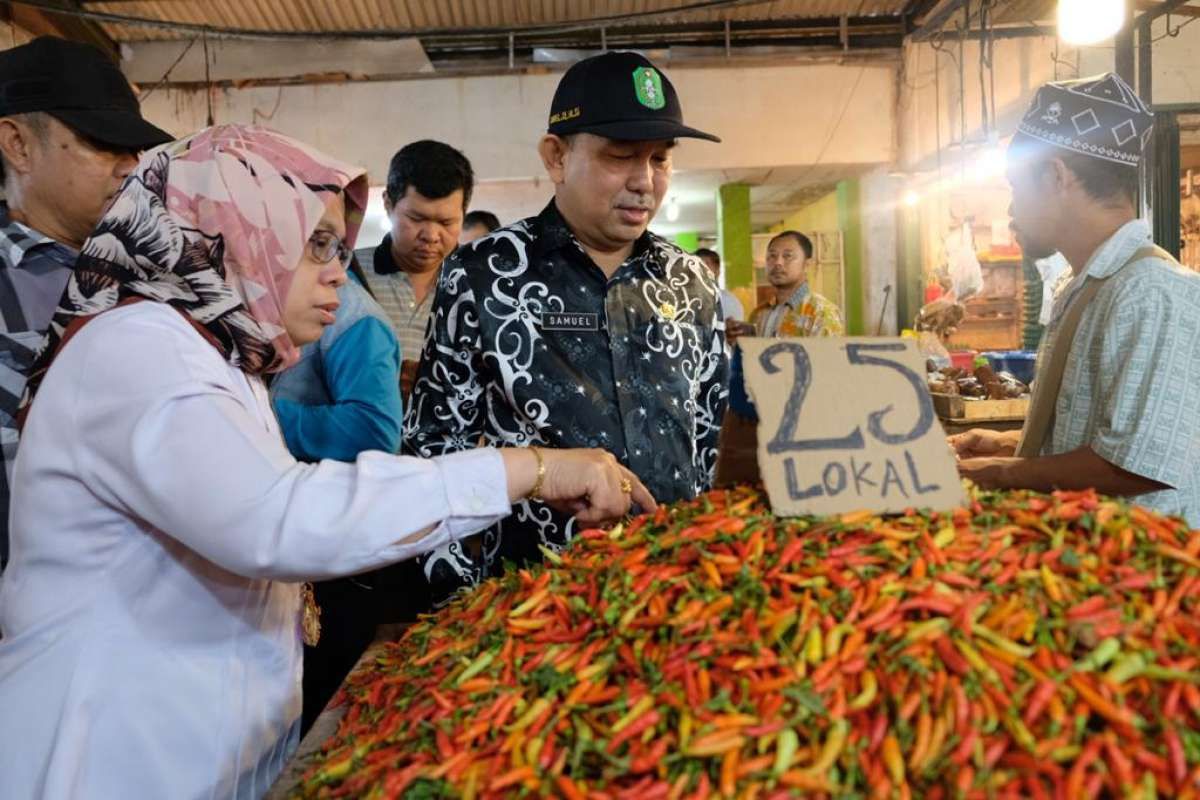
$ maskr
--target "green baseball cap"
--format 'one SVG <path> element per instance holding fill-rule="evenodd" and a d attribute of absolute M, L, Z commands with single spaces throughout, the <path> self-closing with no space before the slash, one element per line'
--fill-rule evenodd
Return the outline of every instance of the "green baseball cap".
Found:
<path fill-rule="evenodd" d="M 577 62 L 568 69 L 560 81 L 551 104 L 548 133 L 562 135 L 585 132 L 620 141 L 645 141 L 681 138 L 698 138 L 720 143 L 719 137 L 685 125 L 678 95 L 667 77 L 642 55 L 629 51 L 612 51 Z"/>

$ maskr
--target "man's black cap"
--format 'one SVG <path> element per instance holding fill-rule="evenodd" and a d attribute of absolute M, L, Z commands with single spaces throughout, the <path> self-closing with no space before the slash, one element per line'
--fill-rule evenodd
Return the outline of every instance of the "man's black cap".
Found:
<path fill-rule="evenodd" d="M 557 136 L 585 132 L 620 141 L 647 141 L 689 137 L 721 142 L 718 137 L 684 125 L 679 98 L 670 81 L 648 59 L 634 52 L 614 51 L 585 59 L 571 66 L 560 80 L 551 105 L 548 132 Z"/>
<path fill-rule="evenodd" d="M 34 112 L 48 113 L 78 132 L 102 144 L 117 148 L 138 151 L 171 141 L 174 137 L 146 121 L 141 115 L 137 99 L 123 74 L 101 51 L 90 45 L 43 35 L 24 45 L 0 52 L 0 116 Z"/>

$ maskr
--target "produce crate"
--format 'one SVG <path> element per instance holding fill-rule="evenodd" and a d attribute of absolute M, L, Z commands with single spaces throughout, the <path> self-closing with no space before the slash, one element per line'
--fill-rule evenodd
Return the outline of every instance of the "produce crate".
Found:
<path fill-rule="evenodd" d="M 939 417 L 952 421 L 1002 422 L 1023 421 L 1027 414 L 1030 401 L 1029 397 L 1005 400 L 974 399 L 938 393 L 932 393 L 935 409 Z"/>

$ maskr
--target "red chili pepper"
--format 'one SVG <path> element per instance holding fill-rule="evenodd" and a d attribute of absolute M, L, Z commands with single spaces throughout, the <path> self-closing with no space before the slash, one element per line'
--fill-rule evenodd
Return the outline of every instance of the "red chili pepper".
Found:
<path fill-rule="evenodd" d="M 975 744 L 979 737 L 979 733 L 977 729 L 971 728 L 952 753 L 950 761 L 960 766 L 964 766 L 973 752 Z"/>
<path fill-rule="evenodd" d="M 901 603 L 896 597 L 890 597 L 883 602 L 877 610 L 857 623 L 860 630 L 869 631 L 888 619 Z"/>
<path fill-rule="evenodd" d="M 934 597 L 918 597 L 901 602 L 898 607 L 900 611 L 925 610 L 946 616 L 953 614 L 958 606 L 950 600 Z"/>
<path fill-rule="evenodd" d="M 968 675 L 971 671 L 971 667 L 954 646 L 948 637 L 943 636 L 933 640 L 932 644 L 939 658 L 946 667 L 963 676 Z"/>
<path fill-rule="evenodd" d="M 639 736 L 647 730 L 654 727 L 662 718 L 657 710 L 650 710 L 615 735 L 609 742 L 607 749 L 609 753 L 616 753 L 622 744 L 635 737 Z"/>
<path fill-rule="evenodd" d="M 805 545 L 805 538 L 796 538 L 787 545 L 781 553 L 778 560 L 778 564 L 780 568 L 789 566 L 804 549 Z"/>
<path fill-rule="evenodd" d="M 667 755 L 670 743 L 668 739 L 662 738 L 655 742 L 647 752 L 639 758 L 632 761 L 630 767 L 630 772 L 634 774 L 653 771 Z"/>
<path fill-rule="evenodd" d="M 916 513 L 883 521 L 865 513 L 821 521 L 777 521 L 767 515 L 759 494 L 721 491 L 627 523 L 623 533 L 585 532 L 548 567 L 532 566 L 486 583 L 433 618 L 418 623 L 343 692 L 350 711 L 309 786 L 345 796 L 410 785 L 419 778 L 444 781 L 452 792 L 490 795 L 491 783 L 530 767 L 497 793 L 577 790 L 588 798 L 659 797 L 680 800 L 689 789 L 712 793 L 711 778 L 746 797 L 765 796 L 779 738 L 800 756 L 795 769 L 786 769 L 776 788 L 832 793 L 823 770 L 837 766 L 841 791 L 877 797 L 1062 797 L 1135 791 L 1150 774 L 1162 790 L 1186 797 L 1190 765 L 1178 763 L 1183 731 L 1200 730 L 1200 688 L 1176 677 L 1200 667 L 1200 578 L 1194 574 L 1200 541 L 1180 524 L 1086 493 L 1061 494 L 1053 502 L 1022 493 L 987 495 L 950 515 Z M 1109 634 L 1121 641 L 1125 654 L 1142 651 L 1152 667 L 1114 686 L 1103 675 L 1111 663 L 1089 673 L 1073 668 Z M 885 776 L 880 749 L 889 735 L 905 768 L 898 783 Z M 1068 503 L 1095 504 L 1085 526 L 1054 516 Z M 477 674 L 451 679 L 496 646 L 500 655 Z M 828 632 L 861 617 L 846 640 Z M 587 755 L 596 748 L 609 751 L 604 762 Z M 1164 735 L 1163 717 L 1179 727 Z"/>
<path fill-rule="evenodd" d="M 876 715 L 872 723 L 867 748 L 872 753 L 877 752 L 882 742 L 888 731 L 889 723 L 889 717 L 885 710 L 881 709 Z"/>
<path fill-rule="evenodd" d="M 1057 683 L 1052 680 L 1046 680 L 1040 683 L 1028 699 L 1022 719 L 1026 726 L 1033 726 L 1057 690 Z"/>
<path fill-rule="evenodd" d="M 555 778 L 555 784 L 558 789 L 567 800 L 586 800 L 587 795 L 577 787 L 575 783 L 567 776 L 560 775 Z"/>
<path fill-rule="evenodd" d="M 1182 791 L 1187 775 L 1187 764 L 1184 750 L 1176 728 L 1173 724 L 1168 724 L 1163 733 L 1167 748 L 1168 760 L 1171 772 L 1171 776 L 1177 790 Z"/>
<path fill-rule="evenodd" d="M 1091 739 L 1075 762 L 1069 773 L 1066 785 L 1066 796 L 1071 798 L 1080 797 L 1084 790 L 1084 783 L 1087 771 L 1100 755 L 1101 743 L 1099 739 Z"/>

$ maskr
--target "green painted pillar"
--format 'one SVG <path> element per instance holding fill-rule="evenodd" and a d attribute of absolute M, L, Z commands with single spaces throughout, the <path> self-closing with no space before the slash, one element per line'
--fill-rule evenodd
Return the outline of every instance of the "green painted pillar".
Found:
<path fill-rule="evenodd" d="M 722 185 L 718 191 L 717 215 L 718 243 L 726 285 L 730 288 L 753 287 L 754 282 L 753 267 L 753 250 L 751 237 L 750 198 L 750 185 L 734 183 Z"/>
<path fill-rule="evenodd" d="M 855 179 L 840 181 L 837 186 L 837 198 L 839 226 L 843 233 L 846 325 L 847 335 L 865 335 L 864 313 L 863 226 L 860 196 L 860 182 Z"/>
<path fill-rule="evenodd" d="M 677 234 L 673 237 L 676 245 L 688 253 L 692 253 L 699 248 L 699 234 L 696 232 L 682 232 Z"/>

